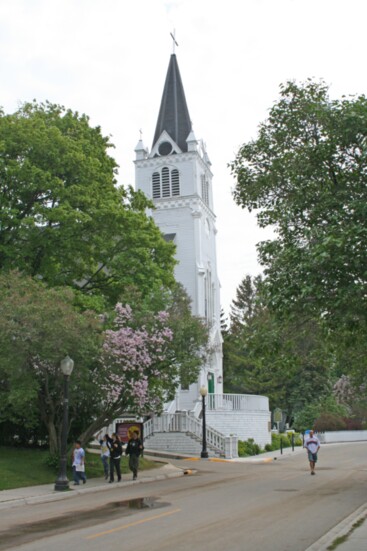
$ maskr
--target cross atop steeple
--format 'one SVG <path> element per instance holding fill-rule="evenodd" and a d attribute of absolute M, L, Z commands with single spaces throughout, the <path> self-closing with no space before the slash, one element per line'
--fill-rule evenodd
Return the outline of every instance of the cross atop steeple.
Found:
<path fill-rule="evenodd" d="M 176 45 L 178 48 L 178 44 L 175 37 L 175 29 L 172 34 L 172 31 L 170 34 L 171 38 L 172 36 L 173 44 L 173 54 L 175 54 L 175 47 Z"/>

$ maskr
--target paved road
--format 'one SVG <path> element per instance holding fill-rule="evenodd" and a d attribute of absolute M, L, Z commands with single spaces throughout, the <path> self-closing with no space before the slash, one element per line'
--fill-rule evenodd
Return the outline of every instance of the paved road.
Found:
<path fill-rule="evenodd" d="M 32 551 L 75 549 L 83 551 L 126 549 L 137 551 L 224 551 L 304 551 L 329 530 L 367 501 L 367 444 L 329 445 L 322 448 L 317 476 L 310 477 L 304 452 L 270 463 L 174 462 L 177 466 L 198 469 L 195 475 L 120 488 L 52 503 L 20 507 L 2 511 L 0 521 L 0 550 L 9 549 Z"/>

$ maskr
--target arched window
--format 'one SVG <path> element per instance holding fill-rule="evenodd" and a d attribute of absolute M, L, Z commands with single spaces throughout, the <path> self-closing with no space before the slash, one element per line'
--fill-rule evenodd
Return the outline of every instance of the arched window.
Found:
<path fill-rule="evenodd" d="M 152 193 L 153 199 L 166 198 L 180 195 L 180 189 L 179 172 L 176 168 L 171 170 L 167 167 L 163 167 L 160 172 L 154 172 L 152 176 Z"/>

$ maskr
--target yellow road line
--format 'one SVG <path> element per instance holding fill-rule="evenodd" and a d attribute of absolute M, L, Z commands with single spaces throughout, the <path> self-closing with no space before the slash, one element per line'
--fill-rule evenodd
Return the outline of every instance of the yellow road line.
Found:
<path fill-rule="evenodd" d="M 141 524 L 162 518 L 176 513 L 181 511 L 181 509 L 176 509 L 171 511 L 143 519 L 112 529 L 88 536 L 84 539 L 90 540 L 95 539 L 99 537 L 126 529 Z"/>

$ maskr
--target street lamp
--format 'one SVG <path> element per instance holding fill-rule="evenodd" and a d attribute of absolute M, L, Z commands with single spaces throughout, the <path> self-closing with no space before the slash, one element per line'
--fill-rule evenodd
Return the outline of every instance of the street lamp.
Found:
<path fill-rule="evenodd" d="M 208 392 L 207 388 L 205 386 L 201 386 L 200 390 L 200 394 L 202 398 L 202 445 L 201 458 L 208 458 L 207 446 L 206 437 L 206 426 L 205 405 L 205 397 L 207 396 Z"/>
<path fill-rule="evenodd" d="M 68 394 L 69 378 L 73 370 L 74 362 L 68 355 L 61 361 L 60 365 L 64 378 L 63 405 L 63 418 L 61 439 L 60 462 L 59 474 L 56 480 L 54 489 L 57 491 L 69 490 L 69 482 L 67 476 L 67 447 L 68 425 Z"/>

